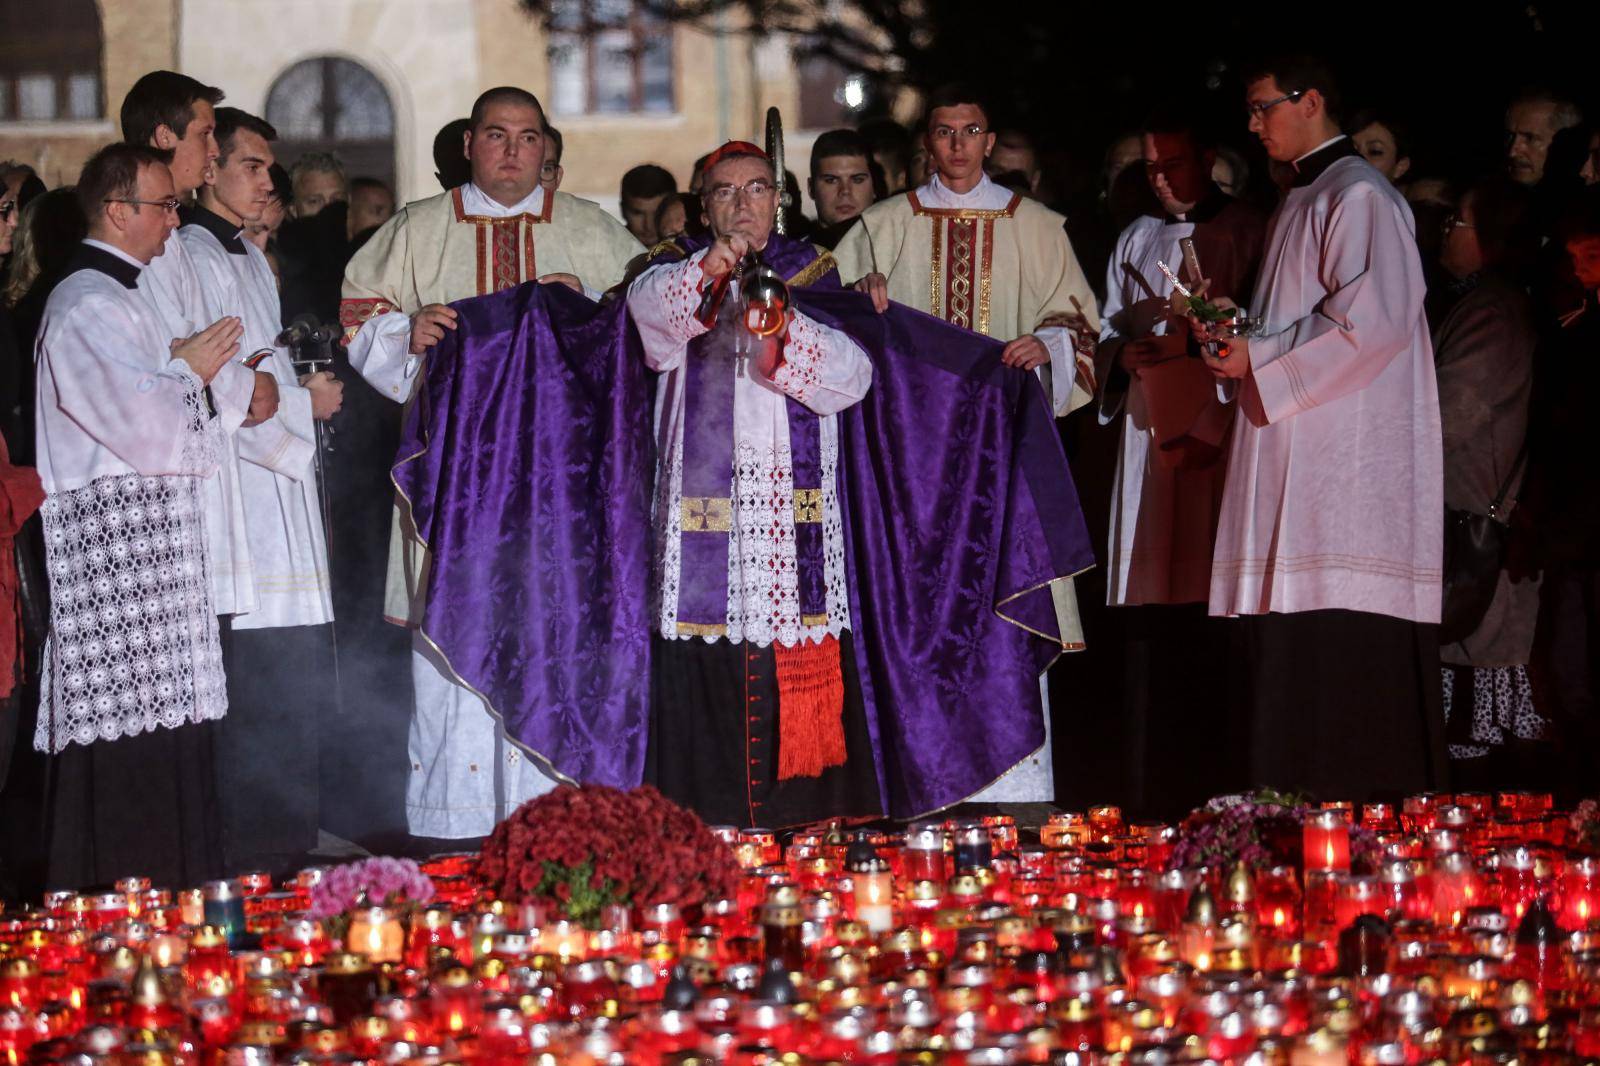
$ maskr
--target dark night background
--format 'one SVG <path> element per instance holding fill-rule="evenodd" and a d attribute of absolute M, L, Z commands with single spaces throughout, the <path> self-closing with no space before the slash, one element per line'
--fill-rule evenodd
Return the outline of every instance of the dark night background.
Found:
<path fill-rule="evenodd" d="M 1411 176 L 1465 176 L 1495 168 L 1503 154 L 1502 117 L 1507 99 L 1525 83 L 1550 84 L 1575 95 L 1594 114 L 1592 86 L 1600 44 L 1600 4 L 1350 2 L 1305 4 L 1245 2 L 1225 5 L 1032 3 L 1021 0 L 929 0 L 927 26 L 934 31 L 924 51 L 907 59 L 906 80 L 926 86 L 962 78 L 990 92 L 1008 122 L 1032 131 L 1052 165 L 1059 198 L 1068 201 L 1094 181 L 1103 149 L 1160 101 L 1193 101 L 1205 111 L 1224 140 L 1247 153 L 1258 172 L 1265 160 L 1245 126 L 1240 77 L 1254 57 L 1284 49 L 1313 51 L 1332 61 L 1344 84 L 1347 111 L 1370 105 L 1393 110 L 1409 124 L 1414 144 Z"/>
<path fill-rule="evenodd" d="M 869 75 L 887 89 L 899 84 L 928 89 L 953 80 L 973 83 L 996 104 L 995 127 L 1020 126 L 1035 137 L 1046 167 L 1046 201 L 1079 209 L 1094 196 L 1105 150 L 1119 134 L 1133 131 L 1154 104 L 1192 102 L 1209 118 L 1219 139 L 1245 154 L 1256 180 L 1265 179 L 1265 158 L 1245 128 L 1241 76 L 1254 58 L 1281 51 L 1308 51 L 1332 61 L 1343 82 L 1347 113 L 1366 106 L 1388 110 L 1410 127 L 1412 166 L 1409 177 L 1471 178 L 1498 167 L 1503 156 L 1502 114 L 1517 89 L 1534 84 L 1556 88 L 1577 99 L 1592 118 L 1600 114 L 1600 96 L 1592 88 L 1600 45 L 1600 3 L 1497 0 L 1468 4 L 1356 1 L 1342 3 L 1244 0 L 1227 5 L 949 0 L 640 0 L 657 16 L 699 26 L 751 24 L 810 43 L 802 48 Z M 872 91 L 858 121 L 886 114 L 891 92 Z M 518 0 L 532 17 L 549 20 L 554 0 Z M 592 26 L 606 24 L 598 6 L 586 8 Z"/>

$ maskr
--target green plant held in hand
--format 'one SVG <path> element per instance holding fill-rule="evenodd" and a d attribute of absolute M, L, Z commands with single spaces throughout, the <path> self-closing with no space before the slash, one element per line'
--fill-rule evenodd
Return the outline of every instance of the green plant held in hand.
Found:
<path fill-rule="evenodd" d="M 1238 309 L 1221 307 L 1199 296 L 1188 296 L 1188 305 L 1193 314 L 1203 322 L 1214 323 L 1220 323 L 1229 321 L 1234 318 Z"/>

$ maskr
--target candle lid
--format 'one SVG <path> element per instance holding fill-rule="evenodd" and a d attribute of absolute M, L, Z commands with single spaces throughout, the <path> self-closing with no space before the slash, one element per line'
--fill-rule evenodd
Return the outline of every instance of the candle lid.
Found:
<path fill-rule="evenodd" d="M 349 953 L 340 952 L 330 954 L 324 958 L 323 963 L 324 972 L 329 975 L 341 976 L 358 974 L 370 972 L 370 965 L 365 957 Z"/>
<path fill-rule="evenodd" d="M 203 898 L 208 901 L 227 901 L 240 897 L 242 893 L 239 882 L 229 879 L 221 879 L 205 882 L 201 890 Z"/>
<path fill-rule="evenodd" d="M 1499 854 L 1500 865 L 1502 869 L 1512 869 L 1525 872 L 1535 870 L 1535 854 L 1532 848 L 1525 844 L 1513 844 L 1502 848 Z"/>

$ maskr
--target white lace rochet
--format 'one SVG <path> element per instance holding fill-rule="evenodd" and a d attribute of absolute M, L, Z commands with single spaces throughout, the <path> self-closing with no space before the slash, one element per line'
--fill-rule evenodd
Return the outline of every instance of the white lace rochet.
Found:
<path fill-rule="evenodd" d="M 794 527 L 793 478 L 789 451 L 742 441 L 736 445 L 728 576 L 728 640 L 766 646 L 775 643 L 790 647 L 804 640 L 818 641 L 830 634 L 836 637 L 851 626 L 846 592 L 843 533 L 834 485 L 838 456 L 837 427 L 832 416 L 820 419 L 824 570 L 828 624 L 802 625 Z M 668 474 L 657 497 L 656 518 L 659 553 L 659 622 L 661 634 L 671 639 L 677 635 L 677 610 L 680 579 L 680 503 L 682 496 L 682 455 L 680 449 L 672 454 Z"/>
<path fill-rule="evenodd" d="M 51 626 L 44 650 L 41 701 L 34 747 L 55 754 L 73 743 L 87 744 L 224 717 L 227 701 L 216 619 L 212 611 L 197 480 L 188 476 L 154 477 L 128 474 L 100 478 L 83 487 L 48 495 L 41 509 L 51 590 Z M 199 412 L 197 387 L 184 460 L 199 460 L 216 450 L 215 423 Z"/>

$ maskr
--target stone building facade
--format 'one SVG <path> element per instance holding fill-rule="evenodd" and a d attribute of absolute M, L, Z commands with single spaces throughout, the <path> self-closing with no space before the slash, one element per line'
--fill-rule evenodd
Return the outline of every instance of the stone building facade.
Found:
<path fill-rule="evenodd" d="M 440 126 L 466 114 L 479 91 L 502 83 L 526 87 L 540 96 L 565 139 L 565 190 L 615 208 L 620 177 L 629 166 L 648 161 L 664 165 L 685 185 L 695 158 L 732 136 L 759 140 L 765 108 L 776 104 L 786 116 L 791 169 L 801 174 L 815 133 L 848 117 L 843 94 L 830 91 L 844 73 L 801 66 L 789 39 L 748 33 L 731 13 L 718 25 L 636 24 L 630 40 L 548 32 L 509 0 L 48 0 L 55 22 L 39 30 L 40 0 L 0 0 L 0 13 L 30 19 L 35 33 L 99 38 L 99 112 L 91 115 L 90 74 L 62 75 L 54 114 L 47 86 L 26 69 L 38 53 L 16 39 L 0 66 L 0 156 L 33 164 L 51 186 L 70 182 L 93 149 L 118 136 L 116 109 L 129 86 L 147 69 L 173 68 L 225 89 L 228 103 L 265 116 L 290 133 L 309 124 L 308 136 L 369 162 L 363 166 L 393 180 L 403 201 L 436 191 L 431 143 Z M 576 27 L 598 7 L 613 13 L 633 0 L 568 0 L 561 8 L 568 27 Z"/>

